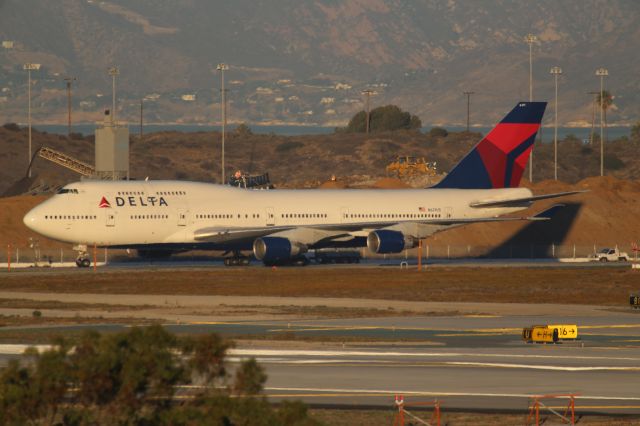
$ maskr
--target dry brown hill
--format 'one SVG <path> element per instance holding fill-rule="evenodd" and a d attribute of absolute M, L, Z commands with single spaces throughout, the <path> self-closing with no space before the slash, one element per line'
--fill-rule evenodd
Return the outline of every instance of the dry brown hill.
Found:
<path fill-rule="evenodd" d="M 525 182 L 537 194 L 579 189 L 590 191 L 560 200 L 550 200 L 537 203 L 534 208 L 518 215 L 523 216 L 536 213 L 553 204 L 561 202 L 568 205 L 566 211 L 576 213 L 573 223 L 568 219 L 560 217 L 552 221 L 533 224 L 524 222 L 475 224 L 453 229 L 433 236 L 427 240 L 435 254 L 444 255 L 445 246 L 451 246 L 452 255 L 463 255 L 468 245 L 472 254 L 481 254 L 483 249 L 501 246 L 523 248 L 528 253 L 528 247 L 531 243 L 538 245 L 554 242 L 565 244 L 563 255 L 570 255 L 570 248 L 574 243 L 577 247 L 578 255 L 584 255 L 592 251 L 594 245 L 598 247 L 618 244 L 621 249 L 630 251 L 630 243 L 640 241 L 640 182 L 623 180 L 611 177 L 585 179 L 575 184 L 551 181 L 545 181 L 531 185 Z M 21 196 L 0 199 L 0 247 L 6 247 L 9 243 L 16 247 L 27 247 L 28 237 L 38 237 L 43 248 L 70 247 L 36 235 L 27 229 L 22 222 L 22 218 L 29 209 L 45 199 L 45 197 Z M 582 205 L 580 209 L 575 208 L 576 202 Z M 386 184 L 394 182 L 390 180 Z"/>
<path fill-rule="evenodd" d="M 408 131 L 399 131 L 372 135 L 343 133 L 300 136 L 280 136 L 271 134 L 229 133 L 226 142 L 226 154 L 227 176 L 237 169 L 255 173 L 269 172 L 272 182 L 278 187 L 315 187 L 335 174 L 338 178 L 360 176 L 360 180 L 373 182 L 386 176 L 385 167 L 396 155 L 416 155 L 437 162 L 438 171 L 447 172 L 482 136 L 477 133 L 450 133 L 446 138 Z M 220 134 L 215 132 L 182 133 L 178 132 L 157 132 L 145 136 L 142 142 L 132 135 L 131 146 L 131 174 L 137 178 L 218 181 L 220 177 Z M 0 195 L 15 182 L 25 176 L 27 163 L 27 130 L 0 126 Z M 559 180 L 572 183 L 599 174 L 599 150 L 568 139 L 559 146 Z M 639 145 L 629 141 L 607 143 L 606 174 L 625 179 L 640 179 L 640 158 L 637 154 Z M 93 164 L 93 136 L 69 138 L 35 131 L 33 135 L 33 147 L 48 146 Z M 51 185 L 67 183 L 78 179 L 78 175 L 41 159 L 36 159 L 33 170 L 37 183 L 43 181 Z M 534 154 L 534 181 L 552 178 L 553 151 L 551 144 L 537 144 Z"/>

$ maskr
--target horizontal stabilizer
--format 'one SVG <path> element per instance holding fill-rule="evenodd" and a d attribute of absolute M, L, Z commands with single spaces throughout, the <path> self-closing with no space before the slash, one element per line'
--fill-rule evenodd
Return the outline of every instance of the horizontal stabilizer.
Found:
<path fill-rule="evenodd" d="M 559 211 L 565 207 L 565 205 L 563 204 L 555 204 L 549 208 L 537 214 L 530 219 L 537 220 L 548 220 L 553 218 Z"/>
<path fill-rule="evenodd" d="M 516 198 L 497 200 L 476 201 L 469 204 L 470 207 L 479 208 L 502 207 L 515 207 L 541 200 L 562 197 L 586 192 L 588 191 L 569 191 L 567 192 L 556 193 L 550 194 L 546 194 L 528 197 Z"/>

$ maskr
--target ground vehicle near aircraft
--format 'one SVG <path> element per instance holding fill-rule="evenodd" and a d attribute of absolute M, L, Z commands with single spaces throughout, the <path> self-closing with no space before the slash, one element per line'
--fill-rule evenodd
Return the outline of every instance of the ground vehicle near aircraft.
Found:
<path fill-rule="evenodd" d="M 417 176 L 435 176 L 437 172 L 436 162 L 427 162 L 424 157 L 406 156 L 399 156 L 386 166 L 386 171 L 388 175 L 393 175 L 399 178 L 403 178 Z"/>
<path fill-rule="evenodd" d="M 626 252 L 620 252 L 616 246 L 615 248 L 604 248 L 597 252 L 594 256 L 594 260 L 602 262 L 616 261 L 620 261 L 624 262 L 628 261 L 629 257 Z"/>
<path fill-rule="evenodd" d="M 313 249 L 367 247 L 372 252 L 380 254 L 395 253 L 417 246 L 419 240 L 446 229 L 471 223 L 523 220 L 547 220 L 561 206 L 555 206 L 538 215 L 525 217 L 499 217 L 526 209 L 535 201 L 574 194 L 580 191 L 535 195 L 528 189 L 518 187 L 546 106 L 545 102 L 521 102 L 437 184 L 427 189 L 369 190 L 340 189 L 319 191 L 301 190 L 256 190 L 199 182 L 169 181 L 85 181 L 68 184 L 55 195 L 28 212 L 24 219 L 25 224 L 34 231 L 53 239 L 89 246 L 135 249 L 147 252 L 158 250 L 176 252 L 197 249 L 223 250 L 233 254 L 233 259 L 241 259 L 241 251 L 252 250 L 255 257 L 267 265 L 284 264 L 306 264 L 306 252 Z"/>

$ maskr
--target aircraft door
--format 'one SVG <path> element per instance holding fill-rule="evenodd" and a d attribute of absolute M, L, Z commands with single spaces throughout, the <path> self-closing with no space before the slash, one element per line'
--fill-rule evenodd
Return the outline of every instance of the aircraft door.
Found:
<path fill-rule="evenodd" d="M 444 218 L 445 218 L 449 219 L 453 217 L 453 208 L 451 207 L 445 207 L 444 210 Z"/>
<path fill-rule="evenodd" d="M 107 227 L 114 227 L 115 225 L 115 218 L 116 212 L 111 209 L 106 209 L 106 218 L 105 216 L 106 221 L 105 223 Z"/>
<path fill-rule="evenodd" d="M 187 219 L 188 211 L 185 209 L 179 209 L 177 210 L 178 216 L 178 226 L 186 226 L 187 224 Z"/>
<path fill-rule="evenodd" d="M 267 207 L 266 210 L 266 226 L 275 226 L 275 215 L 273 207 Z"/>
<path fill-rule="evenodd" d="M 341 223 L 347 223 L 348 221 L 348 215 L 349 217 L 348 210 L 349 210 L 348 207 L 341 207 L 340 211 L 340 215 Z"/>

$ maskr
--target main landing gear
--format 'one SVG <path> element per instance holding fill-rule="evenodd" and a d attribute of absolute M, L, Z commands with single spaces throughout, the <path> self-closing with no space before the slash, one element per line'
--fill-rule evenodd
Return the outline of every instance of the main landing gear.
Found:
<path fill-rule="evenodd" d="M 233 252 L 233 256 L 224 258 L 224 262 L 225 266 L 249 266 L 250 264 L 250 258 L 244 255 L 240 252 Z"/>

